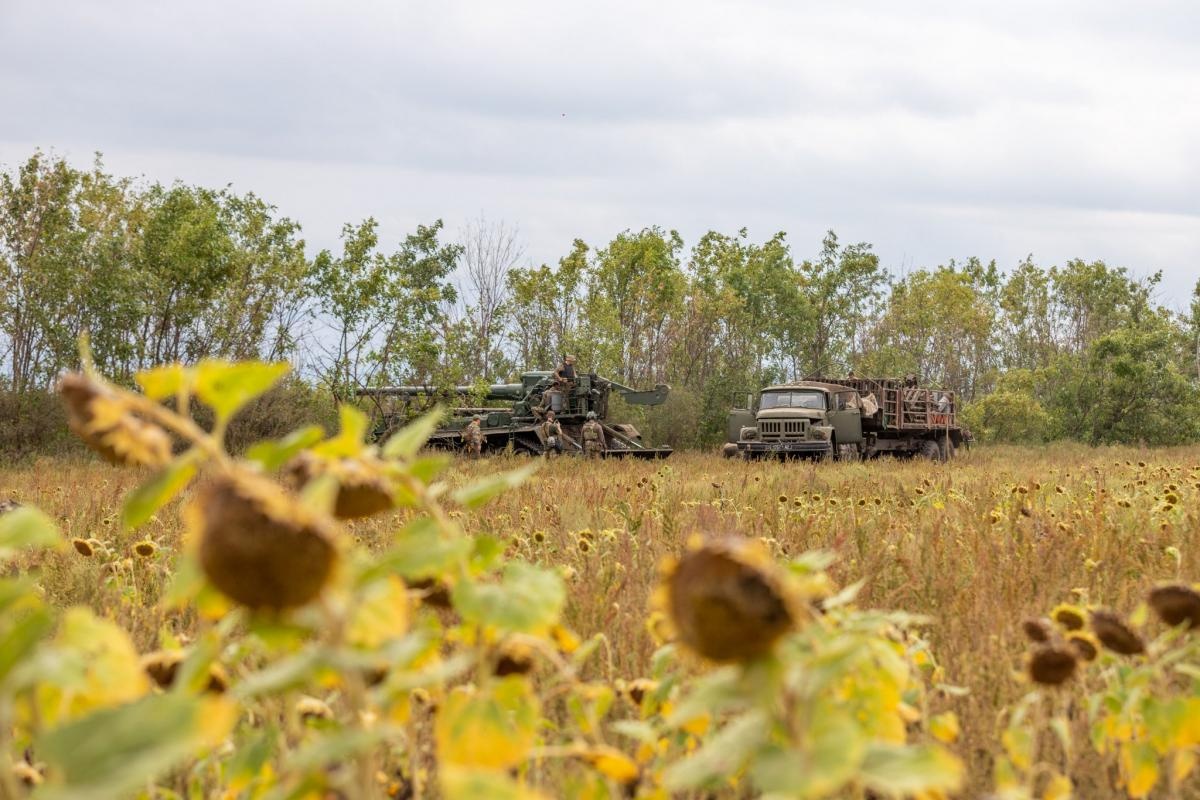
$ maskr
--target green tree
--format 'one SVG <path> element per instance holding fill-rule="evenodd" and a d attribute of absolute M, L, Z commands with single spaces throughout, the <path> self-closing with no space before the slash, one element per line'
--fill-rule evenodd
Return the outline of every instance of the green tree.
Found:
<path fill-rule="evenodd" d="M 450 363 L 445 357 L 448 342 L 461 332 L 450 320 L 450 311 L 457 299 L 457 292 L 450 280 L 463 250 L 462 245 L 441 243 L 438 237 L 444 226 L 440 219 L 429 226 L 419 225 L 416 231 L 405 238 L 396 254 L 389 258 L 388 280 L 382 299 L 389 322 L 383 342 L 372 354 L 372 359 L 380 365 L 380 379 L 442 386 L 456 383 L 463 378 L 462 363 Z"/>
<path fill-rule="evenodd" d="M 588 322 L 599 356 L 597 366 L 625 382 L 642 383 L 660 379 L 664 374 L 668 354 L 667 323 L 680 307 L 685 284 L 679 258 L 682 240 L 676 231 L 665 232 L 655 226 L 636 233 L 624 231 L 597 253 L 589 273 L 587 303 Z"/>
<path fill-rule="evenodd" d="M 82 177 L 62 159 L 53 160 L 36 151 L 15 173 L 0 176 L 0 324 L 6 346 L 10 389 L 18 393 L 47 384 L 57 368 L 55 355 L 67 333 L 66 318 L 71 312 L 64 302 L 69 296 L 80 245 L 71 208 Z"/>
<path fill-rule="evenodd" d="M 390 300 L 386 296 L 395 263 L 378 250 L 377 222 L 371 217 L 357 225 L 345 224 L 342 233 L 342 254 L 336 257 L 325 249 L 315 257 L 307 286 L 315 299 L 314 314 L 326 329 L 328 336 L 318 335 L 316 341 L 318 352 L 313 366 L 321 382 L 338 402 L 344 402 L 353 397 L 355 390 L 367 386 L 377 366 L 368 357 L 372 343 L 389 323 Z"/>
<path fill-rule="evenodd" d="M 999 358 L 1002 368 L 1032 370 L 1047 366 L 1057 351 L 1055 307 L 1050 274 L 1036 265 L 1030 257 L 1020 263 L 1014 271 L 1008 275 L 999 293 L 999 306 L 1001 313 L 998 323 L 1000 337 Z"/>
<path fill-rule="evenodd" d="M 863 374 L 895 376 L 913 371 L 925 383 L 953 389 L 969 400 L 989 388 L 994 362 L 995 311 L 985 287 L 981 287 L 978 274 L 972 269 L 961 269 L 952 264 L 932 271 L 916 271 L 894 285 L 880 318 L 872 331 L 870 349 L 862 358 Z"/>
<path fill-rule="evenodd" d="M 584 365 L 595 365 L 596 355 L 593 342 L 582 342 L 579 333 L 583 287 L 589 266 L 589 248 L 582 240 L 576 239 L 569 254 L 560 259 L 557 270 L 543 264 L 536 268 L 510 270 L 508 274 L 508 284 L 514 310 L 508 321 L 509 327 L 508 336 L 515 346 L 515 359 L 520 369 L 551 368 L 562 355 L 574 349 Z"/>
<path fill-rule="evenodd" d="M 1164 311 L 1146 316 L 1139 325 L 1119 328 L 1096 338 L 1082 355 L 1061 355 L 1046 373 L 1044 385 L 1058 433 L 1092 444 L 1140 443 L 1151 445 L 1176 444 L 1195 440 L 1200 434 L 1200 398 L 1177 362 L 1182 334 Z"/>
<path fill-rule="evenodd" d="M 832 374 L 852 366 L 855 340 L 866 320 L 866 310 L 878 296 L 886 281 L 886 275 L 880 266 L 878 256 L 871 251 L 871 244 L 861 243 L 840 247 L 835 233 L 830 229 L 823 240 L 821 255 L 814 261 L 805 261 L 799 268 L 803 291 L 812 309 L 811 329 L 804 332 L 804 341 L 794 341 L 793 345 L 803 345 L 806 341 L 804 371 L 811 374 Z"/>

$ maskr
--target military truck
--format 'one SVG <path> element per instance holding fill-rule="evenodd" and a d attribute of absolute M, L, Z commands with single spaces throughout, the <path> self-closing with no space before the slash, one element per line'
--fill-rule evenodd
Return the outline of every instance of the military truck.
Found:
<path fill-rule="evenodd" d="M 462 447 L 462 431 L 475 415 L 481 417 L 482 451 L 494 453 L 503 451 L 539 455 L 551 448 L 540 426 L 547 411 L 552 410 L 562 429 L 561 453 L 582 453 L 581 427 L 592 411 L 604 430 L 605 457 L 667 458 L 674 451 L 669 447 L 649 447 L 634 425 L 608 421 L 610 396 L 614 391 L 628 404 L 651 406 L 666 402 L 669 386 L 659 384 L 652 390 L 637 390 L 591 373 L 577 373 L 574 384 L 558 385 L 550 371 L 530 371 L 522 374 L 520 382 L 481 387 L 466 385 L 441 390 L 425 386 L 398 386 L 361 390 L 358 394 L 375 399 L 381 422 L 377 431 L 378 437 L 385 437 L 437 401 L 452 405 L 449 418 L 429 439 L 429 446 L 456 451 Z"/>
<path fill-rule="evenodd" d="M 745 408 L 734 408 L 729 415 L 725 455 L 752 458 L 770 457 L 856 460 L 886 455 L 946 461 L 968 440 L 968 433 L 957 422 L 957 401 L 953 392 L 919 387 L 898 379 L 839 378 L 816 378 L 809 380 L 766 387 L 755 396 L 748 397 Z"/>

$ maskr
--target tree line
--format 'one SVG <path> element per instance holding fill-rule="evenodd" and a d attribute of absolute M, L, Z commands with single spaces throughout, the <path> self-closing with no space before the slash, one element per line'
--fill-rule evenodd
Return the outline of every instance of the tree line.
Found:
<path fill-rule="evenodd" d="M 958 392 L 967 423 L 984 439 L 1031 442 L 1070 438 L 1090 443 L 1176 443 L 1200 439 L 1200 281 L 1186 311 L 1174 311 L 1157 301 L 1161 274 L 1140 277 L 1100 261 L 1075 260 L 1047 267 L 1029 258 L 1006 271 L 975 258 L 892 275 L 867 243 L 844 243 L 831 231 L 810 251 L 794 245 L 783 231 L 757 242 L 746 231 L 708 232 L 688 247 L 677 232 L 659 227 L 622 231 L 604 245 L 576 240 L 556 264 L 530 264 L 515 227 L 477 219 L 452 236 L 437 219 L 392 243 L 382 242 L 374 218 L 344 225 L 338 248 L 310 253 L 298 224 L 252 192 L 140 181 L 108 174 L 99 156 L 86 170 L 37 151 L 0 178 L 0 381 L 6 393 L 17 397 L 48 391 L 61 371 L 77 364 L 77 337 L 87 330 L 98 368 L 124 382 L 149 365 L 204 358 L 291 360 L 308 385 L 332 402 L 352 402 L 357 389 L 399 382 L 438 385 L 507 381 L 526 368 L 550 368 L 564 353 L 575 353 L 583 366 L 630 385 L 671 384 L 671 401 L 639 421 L 676 446 L 708 446 L 722 439 L 726 412 L 737 397 L 769 383 L 818 375 L 904 375 Z"/>

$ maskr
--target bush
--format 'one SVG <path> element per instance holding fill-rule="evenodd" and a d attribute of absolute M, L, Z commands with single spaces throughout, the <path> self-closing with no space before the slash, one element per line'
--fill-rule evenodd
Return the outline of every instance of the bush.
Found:
<path fill-rule="evenodd" d="M 9 392 L 0 392 L 0 453 L 7 458 L 22 458 L 38 455 L 60 455 L 83 451 L 77 439 L 71 435 L 67 427 L 66 414 L 61 402 L 52 393 L 39 391 L 20 394 Z"/>

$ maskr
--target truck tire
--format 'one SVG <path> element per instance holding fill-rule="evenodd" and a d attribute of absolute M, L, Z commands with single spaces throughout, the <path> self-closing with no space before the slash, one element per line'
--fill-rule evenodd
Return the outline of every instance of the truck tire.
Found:
<path fill-rule="evenodd" d="M 939 452 L 941 461 L 947 462 L 953 459 L 955 455 L 955 447 L 953 441 L 941 436 L 938 441 Z"/>
<path fill-rule="evenodd" d="M 936 441 L 927 439 L 922 441 L 918 452 L 920 456 L 929 460 L 939 463 L 942 459 L 941 449 Z"/>

